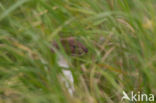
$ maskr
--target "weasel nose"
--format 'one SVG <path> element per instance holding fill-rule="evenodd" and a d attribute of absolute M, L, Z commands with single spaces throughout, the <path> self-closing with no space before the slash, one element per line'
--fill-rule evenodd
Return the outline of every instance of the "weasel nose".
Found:
<path fill-rule="evenodd" d="M 88 49 L 86 48 L 84 48 L 84 52 L 87 53 L 88 53 Z"/>

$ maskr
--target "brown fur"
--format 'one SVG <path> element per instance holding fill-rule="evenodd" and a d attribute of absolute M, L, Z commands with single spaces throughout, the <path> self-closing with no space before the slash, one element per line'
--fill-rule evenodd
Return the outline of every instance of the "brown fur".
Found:
<path fill-rule="evenodd" d="M 69 53 L 73 55 L 80 55 L 84 54 L 88 52 L 88 50 L 81 42 L 77 40 L 73 37 L 69 37 L 67 38 L 62 38 L 61 37 L 60 42 L 67 54 L 68 53 Z M 53 47 L 56 47 L 54 48 L 59 49 L 59 46 L 56 42 L 55 40 L 54 42 L 52 42 Z M 53 48 L 52 51 L 54 51 Z"/>

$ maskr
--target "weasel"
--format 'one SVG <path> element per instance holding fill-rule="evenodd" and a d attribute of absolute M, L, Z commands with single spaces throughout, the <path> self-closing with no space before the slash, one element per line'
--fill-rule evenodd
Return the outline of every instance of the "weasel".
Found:
<path fill-rule="evenodd" d="M 60 43 L 67 54 L 74 56 L 80 56 L 85 54 L 89 51 L 88 50 L 85 45 L 83 45 L 80 41 L 76 40 L 77 39 L 73 37 L 70 37 L 66 38 L 62 38 L 60 39 Z M 65 78 L 62 78 L 62 79 L 65 83 L 65 85 L 68 89 L 68 93 L 69 91 L 70 95 L 73 95 L 74 89 L 74 79 L 71 71 L 66 69 L 63 69 L 62 71 L 64 75 Z M 63 56 L 64 55 L 59 54 L 59 58 L 57 62 L 59 66 L 65 68 L 69 68 L 69 66 L 66 60 Z M 52 41 L 52 45 L 54 48 L 52 48 L 52 52 L 56 51 L 53 49 L 55 48 L 56 49 L 60 49 L 59 46 L 55 40 L 53 43 Z"/>

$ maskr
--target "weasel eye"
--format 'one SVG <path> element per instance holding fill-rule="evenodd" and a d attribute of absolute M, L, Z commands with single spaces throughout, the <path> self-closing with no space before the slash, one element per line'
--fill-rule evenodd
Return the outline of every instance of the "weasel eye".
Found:
<path fill-rule="evenodd" d="M 74 44 L 73 46 L 74 50 L 76 47 Z"/>

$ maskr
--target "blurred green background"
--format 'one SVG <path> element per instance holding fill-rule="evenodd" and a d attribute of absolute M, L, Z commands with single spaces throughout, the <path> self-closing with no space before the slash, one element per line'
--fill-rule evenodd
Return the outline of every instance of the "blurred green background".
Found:
<path fill-rule="evenodd" d="M 0 103 L 120 103 L 121 101 L 123 90 L 129 93 L 132 91 L 140 91 L 144 93 L 156 95 L 156 26 L 156 0 L 0 0 Z M 51 41 L 70 36 L 72 36 L 80 40 L 87 47 L 89 52 L 82 56 L 74 57 L 68 54 L 64 54 L 68 60 L 74 79 L 75 92 L 73 96 L 69 94 L 65 85 L 61 82 L 60 77 L 62 68 L 57 65 L 57 54 L 55 54 L 50 51 L 51 45 Z M 128 101 L 124 101 L 124 103 L 131 103 Z M 60 49 L 59 53 L 64 53 Z M 138 102 L 141 103 L 148 103 L 146 102 Z"/>

